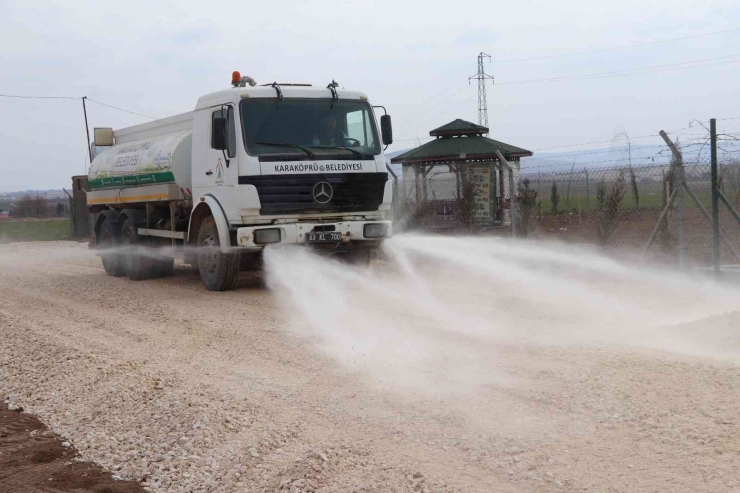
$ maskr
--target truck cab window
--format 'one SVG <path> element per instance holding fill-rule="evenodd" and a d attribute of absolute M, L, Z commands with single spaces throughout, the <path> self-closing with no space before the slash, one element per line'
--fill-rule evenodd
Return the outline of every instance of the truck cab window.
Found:
<path fill-rule="evenodd" d="M 274 99 L 261 98 L 243 101 L 240 106 L 242 127 L 247 151 L 252 156 L 306 154 L 301 148 L 308 149 L 311 154 L 335 158 L 354 158 L 359 154 L 366 156 L 372 156 L 380 153 L 380 149 L 375 121 L 369 105 L 365 101 L 350 100 L 298 99 L 281 101 L 278 105 Z"/>
<path fill-rule="evenodd" d="M 358 145 L 364 147 L 373 147 L 374 143 L 372 139 L 372 134 L 368 132 L 368 119 L 364 117 L 364 110 L 360 110 L 358 111 L 348 112 L 346 115 L 346 121 L 347 135 L 349 139 L 358 142 Z"/>

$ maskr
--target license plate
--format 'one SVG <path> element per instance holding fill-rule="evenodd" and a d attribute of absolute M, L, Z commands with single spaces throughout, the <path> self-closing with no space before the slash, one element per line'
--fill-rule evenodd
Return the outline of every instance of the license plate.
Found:
<path fill-rule="evenodd" d="M 306 243 L 314 244 L 317 243 L 335 243 L 341 241 L 341 236 L 339 232 L 320 232 L 316 233 L 305 233 L 305 239 Z"/>

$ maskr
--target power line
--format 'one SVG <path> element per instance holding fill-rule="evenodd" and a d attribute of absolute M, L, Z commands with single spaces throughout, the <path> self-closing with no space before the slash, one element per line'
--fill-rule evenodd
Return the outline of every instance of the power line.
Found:
<path fill-rule="evenodd" d="M 728 33 L 740 30 L 740 28 L 734 28 L 732 29 L 718 31 L 695 35 L 667 39 L 633 44 L 595 50 L 583 51 L 533 57 L 525 58 L 497 60 L 493 60 L 494 63 L 509 63 L 525 61 L 530 61 L 548 59 L 561 58 L 580 55 L 613 51 L 636 47 L 660 44 L 702 37 Z"/>
<path fill-rule="evenodd" d="M 51 100 L 57 99 L 72 100 L 82 100 L 84 97 L 60 96 L 34 96 L 18 95 L 0 94 L 0 97 L 20 99 L 28 99 Z M 91 102 L 127 113 L 145 117 L 151 119 L 155 120 L 158 118 L 147 115 L 98 101 L 92 99 L 88 97 L 86 99 Z"/>
<path fill-rule="evenodd" d="M 158 118 L 136 112 L 128 110 L 101 102 L 92 99 L 88 97 L 87 100 L 94 103 L 114 109 L 128 113 L 136 115 L 141 116 L 154 120 Z"/>
<path fill-rule="evenodd" d="M 724 62 L 704 64 L 687 67 L 683 67 L 684 65 L 695 64 L 708 61 L 719 60 L 736 57 L 740 57 L 740 54 L 736 54 L 727 56 L 681 62 L 670 64 L 601 73 L 566 76 L 554 78 L 533 79 L 505 82 L 498 82 L 506 85 L 542 82 L 552 82 L 586 80 L 596 78 L 602 78 L 635 75 L 680 69 L 682 68 L 689 69 L 728 64 L 729 63 L 739 63 L 740 59 L 736 60 L 729 60 Z M 466 88 L 461 88 L 461 90 L 457 91 L 441 100 L 419 113 L 413 115 L 413 117 L 417 117 L 426 113 L 462 92 Z M 425 122 L 448 113 L 454 109 L 453 108 L 428 117 L 422 120 L 412 120 L 411 116 L 401 117 L 400 120 L 407 120 L 411 123 L 417 124 Z M 473 97 L 469 97 L 457 102 L 459 104 L 467 101 Z M 724 119 L 717 121 L 739 119 L 740 117 Z"/>
<path fill-rule="evenodd" d="M 415 108 L 427 102 L 436 100 L 438 98 L 452 89 L 458 88 L 460 84 L 456 83 L 453 85 L 448 87 L 442 91 L 434 95 L 427 98 L 421 102 L 414 105 L 413 107 Z M 410 113 L 406 115 L 402 115 L 397 118 L 396 117 L 396 121 L 401 121 L 410 118 L 409 115 L 413 115 L 416 116 L 424 113 L 430 109 L 428 106 L 427 108 L 418 113 Z M 449 96 L 442 100 L 443 101 L 449 98 L 462 91 L 465 87 L 469 86 L 465 86 L 455 93 Z"/>
<path fill-rule="evenodd" d="M 434 104 L 425 108 L 425 109 L 419 112 L 409 115 L 405 116 L 401 116 L 397 121 L 401 121 L 406 120 L 413 122 L 413 119 L 425 114 L 437 107 L 446 101 L 448 101 L 469 88 L 471 86 L 465 85 L 458 90 L 447 96 L 443 98 Z"/>
<path fill-rule="evenodd" d="M 81 100 L 81 97 L 57 96 L 32 96 L 16 95 L 0 94 L 0 97 L 8 98 L 23 99 L 56 99 L 77 100 Z"/>
<path fill-rule="evenodd" d="M 528 79 L 498 82 L 499 85 L 507 85 L 546 82 L 557 82 L 593 79 L 645 74 L 680 69 L 691 69 L 740 62 L 740 59 L 726 61 L 715 63 L 703 63 L 709 61 L 740 57 L 740 54 L 689 61 L 631 69 L 598 73 L 535 79 Z M 686 67 L 682 66 L 699 63 L 703 64 Z"/>

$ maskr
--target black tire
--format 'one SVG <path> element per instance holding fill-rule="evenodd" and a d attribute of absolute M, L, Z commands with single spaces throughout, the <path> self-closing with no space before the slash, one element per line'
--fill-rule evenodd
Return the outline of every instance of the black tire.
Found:
<path fill-rule="evenodd" d="M 186 244 L 185 247 L 184 260 L 183 258 L 184 263 L 190 265 L 192 268 L 197 269 L 197 254 L 191 248 L 191 244 Z"/>
<path fill-rule="evenodd" d="M 100 239 L 98 242 L 98 249 L 101 250 L 101 258 L 106 274 L 110 276 L 117 277 L 125 276 L 119 246 L 118 236 L 116 226 L 112 221 L 104 220 L 100 230 Z M 109 253 L 105 253 L 106 250 L 113 250 Z"/>
<path fill-rule="evenodd" d="M 348 252 L 343 255 L 343 260 L 353 265 L 362 266 L 368 266 L 373 258 L 373 250 L 369 249 L 361 249 L 359 250 L 352 250 Z"/>
<path fill-rule="evenodd" d="M 209 291 L 222 291 L 234 289 L 239 281 L 240 261 L 238 254 L 226 254 L 221 251 L 217 227 L 213 217 L 205 218 L 199 227 L 197 246 L 198 246 L 197 259 L 198 268 L 202 282 Z"/>
<path fill-rule="evenodd" d="M 154 259 L 146 252 L 146 248 L 138 234 L 137 227 L 131 219 L 127 219 L 123 224 L 120 236 L 120 242 L 122 249 L 122 260 L 123 268 L 128 278 L 135 281 L 146 279 L 152 276 L 154 272 Z"/>
<path fill-rule="evenodd" d="M 174 258 L 170 257 L 159 257 L 154 260 L 154 266 L 153 270 L 156 277 L 168 277 L 172 275 L 174 270 Z"/>

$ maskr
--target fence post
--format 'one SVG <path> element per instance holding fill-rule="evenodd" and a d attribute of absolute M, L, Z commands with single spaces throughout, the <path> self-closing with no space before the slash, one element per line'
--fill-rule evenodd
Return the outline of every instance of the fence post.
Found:
<path fill-rule="evenodd" d="M 719 231 L 719 199 L 717 155 L 717 146 L 716 119 L 712 118 L 710 122 L 711 158 L 711 179 L 712 201 L 712 260 L 715 276 L 719 277 L 720 273 Z"/>
<path fill-rule="evenodd" d="M 675 163 L 674 167 L 676 182 L 675 186 L 676 200 L 678 204 L 677 223 L 677 232 L 679 247 L 679 265 L 681 269 L 686 269 L 688 262 L 688 248 L 685 229 L 685 192 L 684 188 L 685 178 L 685 173 L 683 165 L 683 158 L 681 153 L 665 132 L 662 129 L 659 133 L 671 150 L 673 154 Z"/>

